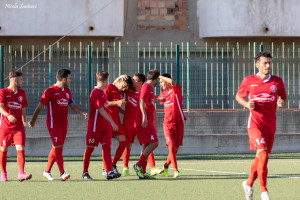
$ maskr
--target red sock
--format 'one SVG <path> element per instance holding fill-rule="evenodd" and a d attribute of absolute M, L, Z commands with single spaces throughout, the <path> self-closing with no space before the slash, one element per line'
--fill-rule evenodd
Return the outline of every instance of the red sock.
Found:
<path fill-rule="evenodd" d="M 262 192 L 268 191 L 266 187 L 267 183 L 268 167 L 267 169 L 268 158 L 268 154 L 266 150 L 262 150 L 258 155 L 259 160 L 258 165 L 258 170 L 257 168 L 258 174 L 260 187 Z"/>
<path fill-rule="evenodd" d="M 171 163 L 171 159 L 170 152 L 167 158 L 166 162 L 164 166 L 166 168 L 168 168 Z M 176 150 L 175 148 L 176 155 L 178 151 L 178 149 Z"/>
<path fill-rule="evenodd" d="M 258 157 L 255 157 L 254 161 L 252 162 L 251 169 L 247 182 L 247 185 L 251 187 L 253 186 L 253 184 L 257 177 L 257 171 L 259 159 Z"/>
<path fill-rule="evenodd" d="M 151 169 L 155 167 L 155 161 L 154 154 L 155 153 L 151 152 L 148 157 L 148 161 Z"/>
<path fill-rule="evenodd" d="M 169 151 L 169 156 L 167 157 L 170 157 L 171 162 L 174 169 L 174 171 L 178 171 L 177 164 L 177 160 L 176 153 L 175 144 L 170 144 L 168 145 Z"/>
<path fill-rule="evenodd" d="M 125 148 L 126 148 L 127 143 L 126 141 L 122 141 L 118 143 L 120 144 L 119 145 L 116 151 L 114 158 L 112 162 L 112 165 L 116 165 L 117 163 L 120 159 L 123 153 Z"/>
<path fill-rule="evenodd" d="M 6 169 L 7 159 L 7 152 L 8 151 L 4 152 L 0 150 L 0 163 L 2 171 L 2 172 L 7 173 Z"/>
<path fill-rule="evenodd" d="M 112 171 L 112 167 L 111 152 L 111 145 L 109 144 L 106 144 L 102 145 L 102 155 L 104 166 L 105 169 L 103 170 L 107 170 L 107 173 L 111 171 Z"/>
<path fill-rule="evenodd" d="M 62 154 L 63 150 L 63 148 L 61 147 L 57 147 L 59 148 L 55 148 L 55 159 L 57 163 L 59 170 L 61 174 L 64 172 L 64 162 Z"/>
<path fill-rule="evenodd" d="M 143 174 L 145 174 L 146 173 L 147 161 L 149 159 L 149 156 L 148 158 L 148 159 L 144 160 L 146 161 L 142 164 Z"/>
<path fill-rule="evenodd" d="M 123 158 L 123 160 L 124 168 L 128 168 L 128 167 L 130 156 L 131 149 L 129 149 L 125 148 L 125 149 L 122 156 Z"/>
<path fill-rule="evenodd" d="M 94 148 L 92 147 L 86 147 L 86 149 L 84 153 L 83 162 L 84 164 L 83 169 L 83 173 L 84 173 L 88 172 L 89 164 L 90 164 L 90 160 L 92 153 L 94 150 Z"/>
<path fill-rule="evenodd" d="M 25 159 L 25 151 L 23 150 L 17 150 L 17 162 L 19 170 L 19 172 L 24 173 Z"/>
<path fill-rule="evenodd" d="M 139 161 L 135 164 L 138 166 L 142 166 L 141 167 L 146 163 L 147 165 L 147 157 L 145 155 L 141 154 Z"/>
<path fill-rule="evenodd" d="M 55 161 L 55 149 L 53 146 L 48 156 L 48 161 L 45 171 L 46 171 L 50 172 Z"/>

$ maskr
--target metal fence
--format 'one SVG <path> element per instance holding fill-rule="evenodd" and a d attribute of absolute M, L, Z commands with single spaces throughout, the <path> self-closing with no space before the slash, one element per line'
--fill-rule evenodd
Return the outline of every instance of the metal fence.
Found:
<path fill-rule="evenodd" d="M 109 72 L 109 82 L 113 82 L 115 78 L 121 74 L 127 74 L 132 76 L 136 71 L 145 73 L 150 69 L 157 68 L 162 73 L 169 73 L 182 87 L 184 101 L 183 106 L 187 111 L 196 110 L 204 110 L 215 111 L 244 109 L 235 100 L 236 91 L 244 77 L 257 73 L 254 57 L 258 51 L 265 50 L 270 52 L 273 56 L 273 74 L 282 77 L 285 84 L 289 101 L 286 109 L 300 110 L 300 85 L 300 45 L 293 44 L 289 45 L 282 44 L 278 45 L 266 45 L 251 43 L 240 45 L 240 43 L 220 45 L 218 43 L 201 45 L 188 43 L 163 45 L 161 44 L 154 46 L 150 43 L 146 45 L 123 43 L 106 43 L 86 45 L 81 44 L 76 46 L 70 44 L 65 46 L 57 44 L 53 46 L 28 46 L 20 45 L 0 46 L 1 87 L 8 86 L 8 72 L 18 70 L 23 71 L 24 86 L 29 104 L 27 111 L 28 115 L 32 114 L 44 90 L 55 83 L 55 74 L 59 68 L 69 68 L 72 72 L 72 81 L 70 86 L 75 102 L 85 110 L 88 110 L 88 101 L 90 92 L 96 83 L 95 73 L 100 70 L 105 70 Z M 161 90 L 158 85 L 154 90 L 157 96 Z M 159 104 L 158 109 L 163 108 Z M 42 114 L 46 113 L 45 108 Z"/>

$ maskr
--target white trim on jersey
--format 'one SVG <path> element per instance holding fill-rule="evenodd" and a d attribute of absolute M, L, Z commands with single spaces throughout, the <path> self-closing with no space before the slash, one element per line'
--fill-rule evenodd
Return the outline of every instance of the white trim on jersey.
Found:
<path fill-rule="evenodd" d="M 181 116 L 183 123 L 184 121 L 184 116 L 182 111 L 181 108 L 178 98 L 177 94 L 175 94 L 176 99 L 177 103 Z"/>
<path fill-rule="evenodd" d="M 1 115 L 0 120 L 0 129 L 1 127 L 2 117 L 2 113 Z"/>
<path fill-rule="evenodd" d="M 53 119 L 52 110 L 51 101 L 49 101 L 49 106 L 50 112 L 49 110 L 50 114 L 50 122 L 51 120 L 50 125 L 51 123 L 50 128 L 53 128 Z"/>
<path fill-rule="evenodd" d="M 250 124 L 252 115 L 252 113 L 250 109 L 249 120 L 248 118 L 248 123 L 247 127 L 250 128 Z"/>
<path fill-rule="evenodd" d="M 98 113 L 98 109 L 96 109 L 95 117 L 94 121 L 93 132 L 96 132 L 96 125 Z"/>

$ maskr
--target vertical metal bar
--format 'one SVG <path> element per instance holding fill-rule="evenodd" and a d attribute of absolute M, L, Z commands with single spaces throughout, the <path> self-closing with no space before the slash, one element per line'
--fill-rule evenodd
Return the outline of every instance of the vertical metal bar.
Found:
<path fill-rule="evenodd" d="M 227 104 L 229 104 L 229 96 L 230 92 L 229 94 L 230 88 L 230 79 L 229 66 L 229 62 L 230 58 L 229 51 L 230 50 L 229 47 L 229 42 L 227 42 L 227 50 L 226 48 L 227 54 Z"/>
<path fill-rule="evenodd" d="M 191 97 L 191 88 L 190 83 L 191 75 L 190 70 L 191 72 L 190 68 L 191 68 L 190 58 L 191 60 L 190 55 L 190 44 L 191 43 L 187 42 L 187 109 L 188 113 L 190 111 Z"/>
<path fill-rule="evenodd" d="M 285 51 L 284 42 L 282 42 L 282 78 L 284 83 L 285 77 L 284 76 L 285 72 L 284 74 L 285 70 L 284 67 L 285 69 L 285 52 L 284 54 Z"/>
<path fill-rule="evenodd" d="M 213 48 L 211 48 L 210 57 L 210 65 L 211 63 L 210 70 L 210 75 L 211 73 L 210 79 L 211 79 L 210 83 L 211 87 L 210 86 L 211 94 L 210 92 L 211 104 L 211 109 L 213 109 L 213 93 L 214 95 L 213 86 Z"/>
<path fill-rule="evenodd" d="M 253 44 L 253 54 L 254 60 L 253 58 L 254 62 L 253 69 L 253 74 L 256 74 L 255 60 L 255 57 L 257 53 L 257 44 L 255 41 Z"/>
<path fill-rule="evenodd" d="M 51 87 L 53 84 L 53 65 L 52 67 L 53 61 L 53 56 L 52 45 L 50 45 L 49 48 L 49 83 Z"/>
<path fill-rule="evenodd" d="M 1 88 L 4 88 L 4 46 L 2 45 L 0 45 L 0 57 L 1 71 Z"/>
<path fill-rule="evenodd" d="M 219 76 L 218 72 L 219 74 L 219 67 L 218 63 L 219 65 L 218 54 L 218 42 L 216 42 L 216 91 L 217 95 L 216 93 L 217 99 L 217 103 L 216 101 L 217 105 L 219 101 L 219 86 L 218 82 L 219 84 L 219 79 L 218 74 Z"/>
<path fill-rule="evenodd" d="M 222 91 L 222 109 L 224 109 L 224 61 L 223 63 L 224 59 L 224 50 L 222 46 L 221 56 L 222 60 L 222 65 L 221 63 L 222 67 L 222 71 L 221 69 L 222 75 L 222 81 L 221 83 L 222 87 L 221 85 Z"/>
<path fill-rule="evenodd" d="M 88 94 L 90 94 L 92 90 L 92 58 L 91 56 L 92 52 L 91 45 L 88 45 Z"/>
<path fill-rule="evenodd" d="M 232 52 L 233 66 L 232 73 L 233 77 L 232 75 L 232 93 L 233 97 L 235 96 L 234 92 L 235 86 L 234 82 L 235 80 L 235 67 L 234 58 L 235 50 L 233 47 Z M 232 109 L 235 109 L 235 100 L 236 99 L 232 98 L 232 103 L 233 101 L 232 105 L 233 105 Z"/>
<path fill-rule="evenodd" d="M 122 46 L 120 41 L 119 43 L 119 76 L 123 73 L 122 70 Z"/>
<path fill-rule="evenodd" d="M 290 72 L 289 57 L 290 57 L 289 54 L 290 56 L 290 51 L 289 47 L 288 47 L 287 51 L 288 49 L 287 56 L 287 69 L 288 67 L 287 74 L 287 84 L 288 82 L 287 93 L 288 97 L 290 97 L 290 75 L 289 77 Z M 288 101 L 288 110 L 290 107 L 290 102 L 292 101 Z"/>
<path fill-rule="evenodd" d="M 205 42 L 205 89 L 206 99 L 206 103 L 207 105 L 208 91 L 208 87 L 207 89 L 208 82 L 207 80 L 208 78 L 207 72 L 208 74 L 207 69 L 208 71 L 207 66 L 208 68 L 207 63 L 207 50 L 208 52 L 207 46 L 207 42 Z"/>
<path fill-rule="evenodd" d="M 138 69 L 139 74 L 141 70 L 140 69 L 140 64 L 139 60 L 140 56 L 140 44 L 138 41 L 137 46 L 138 44 L 137 55 Z"/>
<path fill-rule="evenodd" d="M 179 59 L 180 61 L 179 57 L 180 55 L 179 48 L 180 48 L 179 44 L 176 44 L 176 81 L 179 85 L 180 81 L 179 83 L 180 79 L 180 75 L 179 72 L 180 74 L 179 65 L 180 67 L 179 63 Z"/>

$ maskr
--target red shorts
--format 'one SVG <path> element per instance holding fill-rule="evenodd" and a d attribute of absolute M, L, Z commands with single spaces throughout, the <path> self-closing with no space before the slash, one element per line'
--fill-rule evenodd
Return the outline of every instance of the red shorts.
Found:
<path fill-rule="evenodd" d="M 138 133 L 138 137 L 140 141 L 141 144 L 145 144 L 158 142 L 157 134 L 153 123 L 148 123 L 148 126 L 145 128 L 144 128 L 140 126 L 137 127 Z"/>
<path fill-rule="evenodd" d="M 182 123 L 177 123 L 173 125 L 163 124 L 164 135 L 166 140 L 166 144 L 167 146 L 172 143 L 173 144 L 175 144 L 175 147 L 178 148 L 180 146 L 182 146 L 183 137 L 184 133 L 184 124 Z"/>
<path fill-rule="evenodd" d="M 275 131 L 274 133 L 265 133 L 259 129 L 257 128 L 250 128 L 249 130 L 248 128 L 248 133 L 250 146 L 250 150 L 255 150 L 260 149 L 267 148 L 268 153 L 271 153 L 274 142 L 275 135 Z"/>
<path fill-rule="evenodd" d="M 120 121 L 116 122 L 116 123 L 118 126 L 119 130 L 117 131 L 113 131 L 112 133 L 112 137 L 115 137 L 119 135 L 126 135 L 122 125 Z"/>
<path fill-rule="evenodd" d="M 112 131 L 110 128 L 109 130 L 105 130 L 96 132 L 91 131 L 93 130 L 89 130 L 87 131 L 86 140 L 86 145 L 89 146 L 93 146 L 98 147 L 99 143 L 104 144 L 111 144 L 111 139 Z"/>
<path fill-rule="evenodd" d="M 126 136 L 126 139 L 128 143 L 134 143 L 134 140 L 136 136 L 138 131 L 136 127 L 135 128 L 134 123 L 124 123 L 123 126 Z"/>
<path fill-rule="evenodd" d="M 1 146 L 5 147 L 5 148 L 10 146 L 11 144 L 14 145 L 20 145 L 25 146 L 26 136 L 24 128 L 23 130 L 17 131 L 7 131 L 1 130 L 0 133 L 0 141 Z"/>
<path fill-rule="evenodd" d="M 49 128 L 48 126 L 48 129 L 50 136 L 52 140 L 53 146 L 64 145 L 65 140 L 67 135 L 67 129 L 57 128 Z"/>

